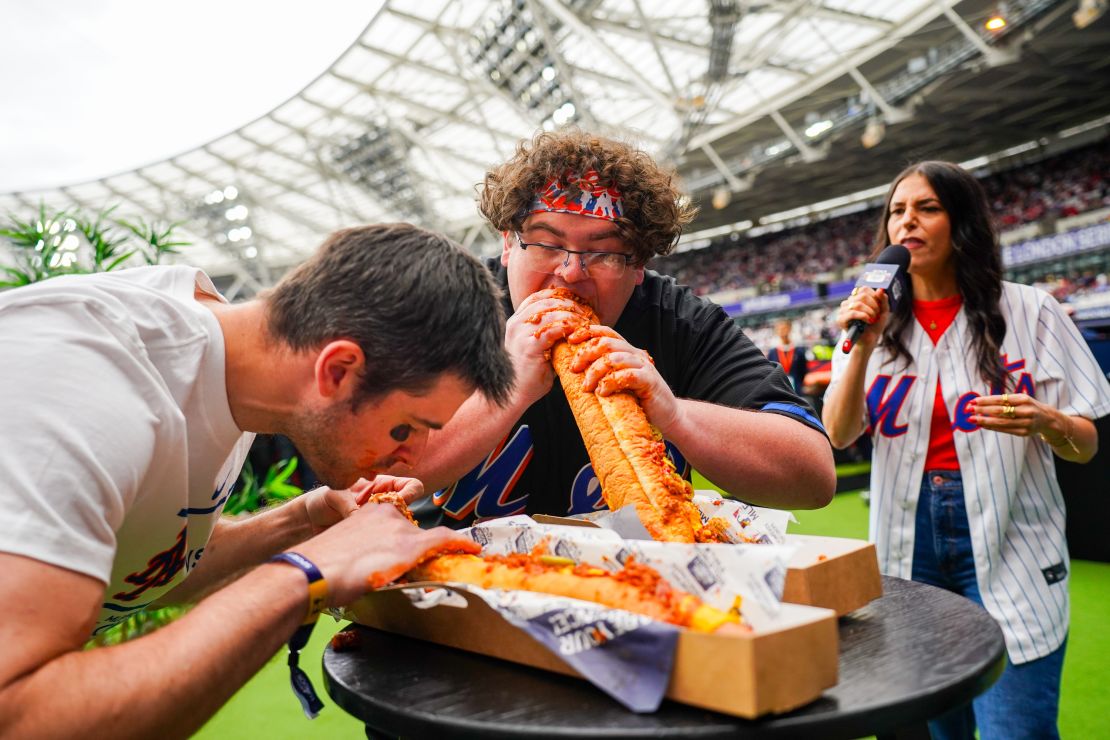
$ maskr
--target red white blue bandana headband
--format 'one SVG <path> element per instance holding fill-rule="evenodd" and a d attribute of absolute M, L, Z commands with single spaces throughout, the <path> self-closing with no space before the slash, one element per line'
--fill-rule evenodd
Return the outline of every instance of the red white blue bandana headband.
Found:
<path fill-rule="evenodd" d="M 553 179 L 536 196 L 525 215 L 541 212 L 566 213 L 613 221 L 623 216 L 623 208 L 620 194 L 617 190 L 599 184 L 599 174 L 591 169 L 583 175 L 567 172 L 560 178 Z"/>

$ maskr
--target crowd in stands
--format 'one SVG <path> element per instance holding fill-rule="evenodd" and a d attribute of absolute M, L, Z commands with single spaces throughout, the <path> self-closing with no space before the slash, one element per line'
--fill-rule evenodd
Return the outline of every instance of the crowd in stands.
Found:
<path fill-rule="evenodd" d="M 828 275 L 865 262 L 873 241 L 879 210 L 875 208 L 755 238 L 726 236 L 704 249 L 680 253 L 654 262 L 652 268 L 672 275 L 702 295 L 742 288 L 756 288 L 760 294 L 778 293 L 808 286 Z M 1066 152 L 1023 167 L 993 174 L 982 179 L 1001 231 L 1048 219 L 1054 220 L 1110 206 L 1110 137 L 1092 145 Z"/>
<path fill-rule="evenodd" d="M 655 263 L 654 269 L 673 275 L 701 295 L 757 285 L 760 293 L 777 293 L 811 285 L 817 277 L 860 263 L 868 253 L 877 216 L 875 209 L 870 210 L 811 224 L 795 229 L 737 242 L 728 237 L 702 250 L 678 254 Z"/>
<path fill-rule="evenodd" d="M 1066 276 L 1048 275 L 1034 282 L 1033 285 L 1053 295 L 1059 302 L 1064 303 L 1074 296 L 1092 292 L 1100 292 L 1110 289 L 1107 273 L 1098 273 L 1089 272 L 1078 276 Z"/>
<path fill-rule="evenodd" d="M 1039 221 L 1045 218 L 1058 219 L 1077 215 L 1084 212 L 1110 206 L 1110 139 L 1104 139 L 1096 145 L 1066 152 L 1031 166 L 1002 172 L 984 180 L 998 226 L 1002 231 L 1024 224 Z"/>

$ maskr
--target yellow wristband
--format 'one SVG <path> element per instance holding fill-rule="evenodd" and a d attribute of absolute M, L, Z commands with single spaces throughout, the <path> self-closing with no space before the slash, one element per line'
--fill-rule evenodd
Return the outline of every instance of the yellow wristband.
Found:
<path fill-rule="evenodd" d="M 309 678 L 299 666 L 299 654 L 307 643 L 320 613 L 325 608 L 327 600 L 327 584 L 320 570 L 308 559 L 296 552 L 284 552 L 270 558 L 270 562 L 282 562 L 298 568 L 303 572 L 308 580 L 309 592 L 309 601 L 308 612 L 300 627 L 296 630 L 290 639 L 288 664 L 290 669 L 291 685 L 308 719 L 315 718 L 323 706 Z"/>
<path fill-rule="evenodd" d="M 307 614 L 301 624 L 311 624 L 315 622 L 320 614 L 327 606 L 328 589 L 326 580 L 318 568 L 308 559 L 296 552 L 283 552 L 271 558 L 269 562 L 281 562 L 289 564 L 302 570 L 308 580 L 309 601 Z"/>

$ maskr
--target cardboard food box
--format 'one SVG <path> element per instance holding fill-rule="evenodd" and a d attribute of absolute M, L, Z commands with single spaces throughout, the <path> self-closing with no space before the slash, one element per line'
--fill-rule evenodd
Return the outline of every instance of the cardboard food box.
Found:
<path fill-rule="evenodd" d="M 784 602 L 822 607 L 832 609 L 840 616 L 862 607 L 883 594 L 874 544 L 865 541 L 852 539 L 809 535 L 786 534 L 786 544 L 799 548 L 789 562 L 782 598 Z"/>
<path fill-rule="evenodd" d="M 665 696 L 675 701 L 746 718 L 788 711 L 811 702 L 837 683 L 838 659 L 838 636 L 836 615 L 831 610 L 784 603 L 774 628 L 740 635 L 721 635 L 681 631 L 671 677 Z M 464 608 L 442 604 L 431 608 L 416 608 L 399 587 L 370 593 L 346 609 L 344 617 L 367 626 L 573 676 L 581 676 L 532 637 L 510 624 L 481 598 L 458 589 L 468 605 Z"/>

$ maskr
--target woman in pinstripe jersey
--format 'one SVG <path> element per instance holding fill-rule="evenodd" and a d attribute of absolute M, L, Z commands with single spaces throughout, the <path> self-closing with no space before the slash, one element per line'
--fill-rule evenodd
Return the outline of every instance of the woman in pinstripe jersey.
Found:
<path fill-rule="evenodd" d="M 1054 474 L 1054 457 L 1087 463 L 1097 451 L 1098 438 L 1092 419 L 1110 413 L 1110 388 L 1084 341 L 1057 302 L 1043 291 L 1003 281 L 1000 252 L 983 191 L 973 176 L 950 162 L 921 162 L 902 171 L 889 189 L 874 251 L 899 242 L 911 252 L 907 297 L 893 308 L 884 294 L 863 287 L 841 303 L 837 319 L 842 328 L 857 318 L 869 325 L 849 354 L 835 353 L 832 382 L 826 392 L 823 419 L 834 446 L 845 447 L 866 430 L 874 439 L 870 528 L 884 572 L 947 588 L 982 604 L 1004 629 L 1009 660 L 1003 678 L 970 706 L 959 708 L 929 724 L 933 737 L 972 738 L 977 724 L 982 738 L 1055 738 L 1059 688 L 1068 627 L 1067 558 L 1064 503 Z"/>

